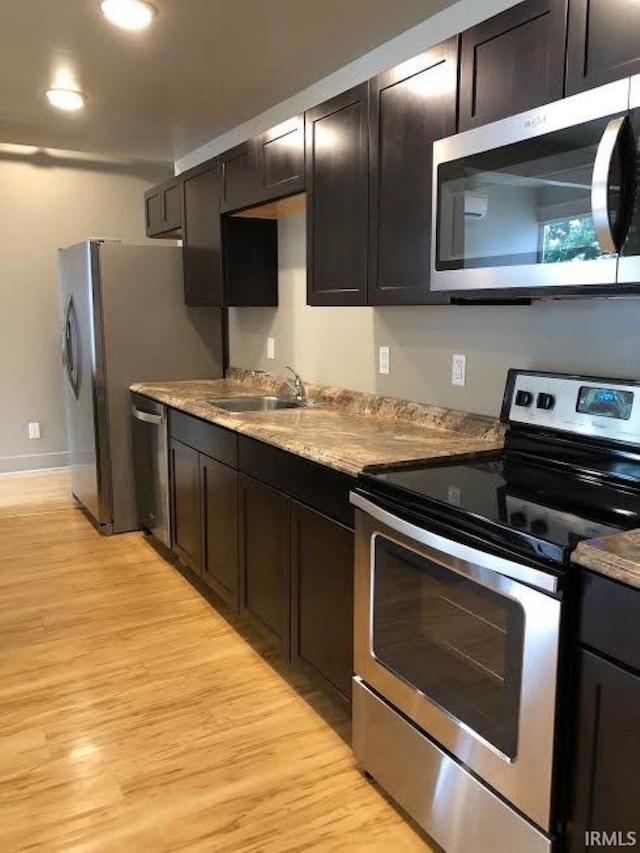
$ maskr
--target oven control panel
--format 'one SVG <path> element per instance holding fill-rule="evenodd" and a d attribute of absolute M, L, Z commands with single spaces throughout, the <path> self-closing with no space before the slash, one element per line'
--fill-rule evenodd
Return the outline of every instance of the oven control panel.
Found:
<path fill-rule="evenodd" d="M 503 407 L 503 420 L 533 426 L 640 445 L 640 382 L 596 378 L 513 370 L 509 372 Z"/>

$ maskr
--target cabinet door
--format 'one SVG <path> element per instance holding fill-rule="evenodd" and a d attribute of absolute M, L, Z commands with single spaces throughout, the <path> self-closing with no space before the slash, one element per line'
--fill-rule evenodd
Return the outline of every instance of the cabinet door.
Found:
<path fill-rule="evenodd" d="M 432 189 L 432 142 L 456 132 L 458 41 L 455 37 L 415 58 L 374 78 L 370 84 L 370 215 L 368 304 L 406 304 L 443 302 L 446 296 L 430 293 L 430 264 Z"/>
<path fill-rule="evenodd" d="M 147 237 L 163 236 L 169 232 L 179 231 L 182 225 L 182 196 L 181 179 L 174 178 L 150 190 L 145 193 L 145 228 Z"/>
<path fill-rule="evenodd" d="M 308 305 L 362 305 L 366 303 L 367 278 L 368 226 L 368 84 L 362 84 L 317 107 L 306 113 L 307 265 L 308 289 Z"/>
<path fill-rule="evenodd" d="M 145 193 L 145 228 L 147 237 L 153 237 L 161 234 L 164 229 L 163 212 L 162 192 L 160 188 L 155 188 Z"/>
<path fill-rule="evenodd" d="M 276 220 L 245 218 L 226 215 L 222 218 L 223 238 L 224 301 L 227 306 L 278 306 L 278 226 Z"/>
<path fill-rule="evenodd" d="M 526 0 L 463 33 L 461 37 L 461 59 L 459 105 L 459 131 L 464 130 L 536 107 L 563 97 L 564 81 L 565 45 L 567 26 L 567 0 Z"/>
<path fill-rule="evenodd" d="M 202 578 L 212 590 L 236 611 L 238 606 L 238 476 L 237 471 L 204 455 L 200 455 L 200 464 L 202 499 L 202 530 L 203 534 L 202 555 Z"/>
<path fill-rule="evenodd" d="M 183 562 L 196 573 L 200 574 L 201 568 L 200 478 L 198 452 L 172 438 L 170 444 L 170 461 L 172 490 L 172 502 L 173 549 Z"/>
<path fill-rule="evenodd" d="M 184 213 L 183 236 L 183 259 L 185 303 L 192 306 L 222 306 L 222 271 L 218 165 L 217 161 L 194 174 L 185 175 L 183 181 L 183 201 Z"/>
<path fill-rule="evenodd" d="M 292 625 L 292 660 L 321 681 L 324 686 L 339 699 L 350 703 L 353 668 L 353 582 L 354 536 L 353 531 L 300 504 L 293 502 L 291 515 L 292 535 L 291 539 Z"/>
<path fill-rule="evenodd" d="M 640 4 L 635 0 L 570 0 L 567 67 L 567 95 L 572 94 L 622 78 L 640 73 Z"/>
<path fill-rule="evenodd" d="M 258 148 L 257 154 L 261 183 L 261 197 L 258 201 L 264 201 L 303 192 L 305 187 L 304 162 L 304 116 L 298 116 L 260 135 L 257 142 Z"/>
<path fill-rule="evenodd" d="M 638 806 L 637 782 L 640 770 L 640 677 L 585 651 L 581 655 L 576 763 L 574 769 L 574 801 L 570 832 L 569 848 L 572 853 L 601 849 L 595 837 L 586 833 L 620 833 L 630 846 L 626 833 L 636 833 L 636 839 L 640 839 L 640 810 Z"/>
<path fill-rule="evenodd" d="M 290 654 L 290 582 L 289 543 L 290 533 L 288 497 L 244 475 L 239 475 L 240 560 L 240 610 L 248 615 L 270 642 L 288 659 Z"/>
<path fill-rule="evenodd" d="M 260 175 L 258 167 L 256 138 L 253 138 L 220 155 L 221 179 L 221 208 L 222 212 L 234 211 L 254 204 L 256 199 L 260 194 Z"/>
<path fill-rule="evenodd" d="M 179 230 L 182 225 L 182 202 L 181 181 L 177 179 L 168 183 L 162 190 L 163 218 L 164 232 Z"/>

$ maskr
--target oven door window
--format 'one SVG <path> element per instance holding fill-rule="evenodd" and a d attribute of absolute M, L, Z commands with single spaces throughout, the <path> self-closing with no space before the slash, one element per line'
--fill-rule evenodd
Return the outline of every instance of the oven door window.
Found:
<path fill-rule="evenodd" d="M 437 270 L 450 270 L 523 265 L 550 265 L 567 262 L 580 262 L 615 257 L 615 251 L 601 247 L 597 237 L 592 208 L 592 185 L 596 153 L 611 116 L 442 164 L 438 169 Z M 630 198 L 626 170 L 622 165 L 626 148 L 620 143 L 611 162 L 608 196 L 608 214 L 612 231 L 618 233 L 623 229 Z M 630 131 L 626 126 L 620 140 L 625 140 Z"/>
<path fill-rule="evenodd" d="M 509 758 L 515 759 L 517 751 L 525 614 L 520 604 L 379 535 L 375 537 L 372 609 L 372 650 L 379 663 L 422 693 Z"/>

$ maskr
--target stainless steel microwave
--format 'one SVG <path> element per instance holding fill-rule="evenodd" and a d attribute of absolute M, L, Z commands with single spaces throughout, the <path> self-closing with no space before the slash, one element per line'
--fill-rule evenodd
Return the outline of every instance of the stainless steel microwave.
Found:
<path fill-rule="evenodd" d="M 612 295 L 640 289 L 640 205 L 636 204 L 640 129 L 640 76 L 622 80 L 434 143 L 433 217 L 432 226 L 432 287 L 433 291 L 472 292 L 481 299 L 483 294 L 512 290 L 533 295 L 598 293 Z"/>

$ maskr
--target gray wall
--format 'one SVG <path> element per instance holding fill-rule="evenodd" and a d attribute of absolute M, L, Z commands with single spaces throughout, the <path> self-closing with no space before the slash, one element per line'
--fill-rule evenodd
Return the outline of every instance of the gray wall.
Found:
<path fill-rule="evenodd" d="M 306 248 L 304 215 L 279 223 L 280 280 L 279 285 L 280 306 L 276 309 L 230 309 L 231 365 L 280 372 L 290 363 L 308 380 L 436 404 L 490 415 L 498 415 L 508 367 L 573 371 L 613 377 L 640 378 L 640 346 L 638 339 L 640 308 L 639 299 L 554 301 L 536 303 L 527 307 L 483 307 L 451 306 L 380 308 L 322 308 L 306 306 Z M 455 352 L 467 354 L 467 386 L 459 387 L 450 385 L 451 357 Z M 377 347 L 391 347 L 391 374 L 386 376 L 377 375 Z M 266 337 L 276 338 L 276 360 L 266 359 Z"/>
<path fill-rule="evenodd" d="M 166 167 L 104 160 L 91 156 L 75 156 L 67 152 L 40 152 L 20 146 L 0 146 L 0 216 L 1 228 L 0 275 L 0 397 L 2 408 L 0 423 L 0 472 L 23 470 L 64 465 L 67 461 L 56 278 L 57 249 L 90 237 L 115 238 L 130 242 L 140 242 L 144 240 L 143 195 L 146 188 L 165 177 L 169 171 Z M 41 422 L 42 438 L 34 441 L 27 438 L 28 421 Z"/>

